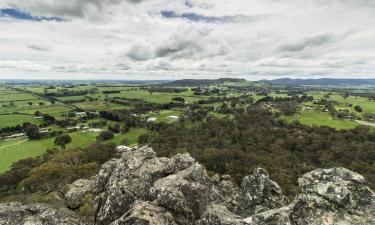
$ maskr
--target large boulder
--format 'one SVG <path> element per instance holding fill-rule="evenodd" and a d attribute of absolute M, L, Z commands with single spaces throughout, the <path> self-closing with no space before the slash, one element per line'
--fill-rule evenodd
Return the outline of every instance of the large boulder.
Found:
<path fill-rule="evenodd" d="M 163 208 L 149 202 L 141 201 L 136 201 L 132 206 L 130 210 L 120 218 L 110 224 L 113 225 L 175 225 L 173 215 Z"/>
<path fill-rule="evenodd" d="M 251 217 L 251 221 L 256 225 L 275 224 L 287 224 L 300 225 L 309 224 L 313 225 L 348 224 L 354 225 L 375 224 L 375 195 L 366 185 L 365 179 L 360 175 L 344 168 L 334 168 L 332 169 L 319 169 L 306 174 L 299 180 L 299 183 L 302 193 L 296 196 L 293 202 L 287 207 L 282 208 L 261 213 Z M 250 218 L 246 219 L 250 222 Z"/>
<path fill-rule="evenodd" d="M 280 187 L 277 183 L 270 179 L 267 171 L 261 168 L 258 168 L 254 170 L 253 174 L 244 178 L 241 184 L 241 193 L 240 195 L 238 213 L 243 216 L 247 217 L 254 214 L 282 207 L 288 204 L 287 198 L 283 195 Z"/>
<path fill-rule="evenodd" d="M 52 207 L 45 204 L 39 204 L 25 205 L 21 203 L 13 202 L 8 203 L 0 204 L 0 224 L 3 225 L 85 225 L 81 220 L 71 213 L 64 211 L 53 209 Z"/>
<path fill-rule="evenodd" d="M 104 164 L 97 175 L 96 188 L 96 194 L 93 205 L 95 213 L 95 220 L 97 224 L 104 225 L 109 224 L 119 218 L 128 211 L 136 200 L 152 201 L 150 191 L 156 181 L 169 175 L 185 169 L 194 164 L 196 161 L 187 154 L 180 154 L 171 158 L 157 158 L 155 152 L 150 148 L 144 147 L 142 148 L 134 148 L 122 154 L 121 158 L 112 160 Z"/>
<path fill-rule="evenodd" d="M 200 164 L 196 163 L 186 169 L 160 179 L 154 183 L 152 190 L 153 198 L 155 203 L 167 209 L 173 213 L 175 219 L 178 224 L 191 224 L 198 220 L 205 210 L 208 202 L 208 198 L 210 194 L 211 184 L 205 169 Z"/>
<path fill-rule="evenodd" d="M 241 195 L 241 189 L 235 184 L 231 181 L 231 177 L 229 175 L 225 175 L 221 176 L 217 174 L 216 175 L 212 177 L 213 184 L 210 197 L 210 202 L 211 202 L 217 205 L 222 205 L 232 212 L 237 212 L 239 207 L 239 202 Z"/>
<path fill-rule="evenodd" d="M 79 179 L 70 185 L 70 187 L 68 191 L 65 195 L 65 203 L 68 208 L 72 209 L 76 209 L 82 206 L 85 195 L 90 194 L 93 192 L 95 181 L 94 179 L 87 179 L 89 180 L 83 179 Z"/>
<path fill-rule="evenodd" d="M 222 205 L 212 204 L 207 206 L 207 208 L 205 212 L 197 223 L 197 225 L 243 225 L 247 224 L 243 221 L 243 218 L 238 215 L 237 215 L 230 211 L 224 206 Z"/>

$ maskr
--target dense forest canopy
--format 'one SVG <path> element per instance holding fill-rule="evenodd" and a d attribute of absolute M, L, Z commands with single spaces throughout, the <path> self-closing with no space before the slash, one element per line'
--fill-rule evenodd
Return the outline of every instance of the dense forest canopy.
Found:
<path fill-rule="evenodd" d="M 274 118 L 269 111 L 258 108 L 251 108 L 244 112 L 236 113 L 233 119 L 225 118 L 206 117 L 196 126 L 189 128 L 182 123 L 176 124 L 155 126 L 151 129 L 157 131 L 145 135 L 140 138 L 141 144 L 149 144 L 157 151 L 160 156 L 169 156 L 182 152 L 188 152 L 195 158 L 206 166 L 208 170 L 224 174 L 230 174 L 238 182 L 246 175 L 256 167 L 263 167 L 270 171 L 271 176 L 281 185 L 289 196 L 295 195 L 298 191 L 297 179 L 303 174 L 316 168 L 345 167 L 360 173 L 368 179 L 371 187 L 375 187 L 375 132 L 368 127 L 359 127 L 355 129 L 338 131 L 328 127 L 309 127 L 296 123 L 288 124 Z"/>

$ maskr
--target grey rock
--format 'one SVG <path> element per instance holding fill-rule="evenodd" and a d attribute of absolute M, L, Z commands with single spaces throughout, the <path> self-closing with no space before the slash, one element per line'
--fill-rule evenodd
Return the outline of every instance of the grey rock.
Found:
<path fill-rule="evenodd" d="M 3 225 L 85 225 L 82 221 L 74 215 L 68 212 L 63 211 L 54 209 L 46 204 L 39 204 L 25 205 L 21 203 L 15 202 L 0 204 L 0 224 Z"/>
<path fill-rule="evenodd" d="M 288 207 L 283 207 L 281 208 L 267 211 L 257 214 L 253 217 L 247 218 L 243 221 L 247 222 L 247 224 L 266 225 L 290 225 L 292 224 L 290 220 L 290 208 Z"/>
<path fill-rule="evenodd" d="M 96 195 L 93 204 L 94 211 L 96 216 L 95 220 L 97 224 L 108 224 L 117 219 L 129 210 L 132 204 L 137 200 L 151 200 L 150 190 L 154 182 L 161 178 L 185 169 L 193 164 L 196 161 L 187 154 L 183 154 L 177 155 L 171 158 L 157 158 L 155 152 L 150 148 L 144 147 L 142 148 L 134 148 L 122 154 L 121 158 L 112 160 L 104 164 L 97 175 L 96 186 Z"/>
<path fill-rule="evenodd" d="M 225 206 L 221 205 L 212 204 L 207 207 L 207 208 L 205 212 L 197 223 L 197 225 L 245 225 L 245 223 L 241 217 L 228 210 Z"/>
<path fill-rule="evenodd" d="M 351 224 L 358 225 L 375 224 L 375 195 L 366 185 L 365 179 L 358 174 L 343 168 L 325 169 L 316 170 L 306 174 L 299 180 L 301 193 L 289 204 L 279 185 L 270 179 L 266 170 L 260 168 L 256 169 L 252 175 L 246 176 L 243 180 L 240 187 L 236 186 L 228 175 L 216 175 L 209 178 L 205 169 L 187 154 L 180 154 L 170 158 L 158 158 L 151 148 L 144 147 L 132 149 L 123 153 L 121 158 L 109 161 L 103 165 L 97 176 L 94 201 L 95 221 L 97 225 L 152 225 L 156 224 L 177 225 L 242 225 L 246 224 L 257 225 L 342 225 Z"/>
<path fill-rule="evenodd" d="M 257 213 L 263 212 L 269 210 L 276 209 L 287 205 L 288 203 L 287 199 L 282 193 L 280 186 L 275 182 L 270 179 L 267 171 L 261 168 L 254 169 L 253 175 L 248 176 L 244 178 L 241 184 L 241 193 L 240 195 L 238 213 L 242 216 L 247 217 Z"/>
<path fill-rule="evenodd" d="M 93 179 L 86 180 L 84 179 L 79 179 L 70 185 L 70 187 L 68 191 L 65 195 L 65 203 L 68 208 L 72 209 L 76 209 L 83 205 L 83 199 L 86 194 L 89 194 L 93 192 L 95 180 Z"/>
<path fill-rule="evenodd" d="M 375 224 L 375 195 L 366 185 L 365 179 L 360 175 L 344 168 L 335 168 L 331 169 L 319 169 L 306 174 L 299 180 L 299 182 L 302 193 L 296 196 L 293 202 L 287 207 L 281 209 L 268 211 L 254 215 L 251 219 L 255 225 L 272 224 L 313 225 L 326 225 L 335 224 L 344 225 L 348 224 L 353 225 L 366 225 Z"/>
<path fill-rule="evenodd" d="M 204 168 L 200 164 L 196 163 L 186 169 L 158 180 L 154 184 L 151 191 L 152 191 L 153 198 L 155 203 L 168 209 L 173 215 L 178 224 L 191 224 L 198 220 L 205 210 L 208 200 L 209 193 L 211 188 L 211 184 L 208 176 Z"/>
<path fill-rule="evenodd" d="M 212 187 L 212 189 L 210 197 L 210 202 L 222 205 L 232 212 L 237 212 L 239 207 L 239 202 L 241 191 L 238 187 L 238 186 L 233 183 L 228 176 L 222 176 L 216 175 L 211 179 L 214 180 L 214 184 Z"/>
<path fill-rule="evenodd" d="M 298 225 L 307 223 L 312 224 L 330 223 L 330 221 L 337 224 L 343 223 L 356 224 L 375 224 L 375 216 L 368 215 L 375 215 L 375 195 L 366 185 L 365 179 L 360 175 L 344 168 L 334 168 L 332 169 L 319 169 L 306 174 L 299 180 L 299 183 L 302 193 L 296 197 L 290 206 L 291 210 L 290 216 L 293 223 Z"/>
<path fill-rule="evenodd" d="M 149 202 L 138 201 L 133 204 L 130 210 L 119 219 L 110 224 L 113 225 L 175 225 L 172 215 L 167 211 L 163 208 L 155 205 Z"/>

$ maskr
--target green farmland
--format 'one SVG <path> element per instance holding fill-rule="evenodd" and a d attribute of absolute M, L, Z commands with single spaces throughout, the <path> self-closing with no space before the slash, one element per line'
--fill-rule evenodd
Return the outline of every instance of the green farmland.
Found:
<path fill-rule="evenodd" d="M 357 127 L 359 124 L 354 121 L 346 120 L 333 119 L 327 112 L 304 111 L 303 111 L 302 112 L 293 116 L 283 116 L 280 118 L 284 119 L 289 122 L 298 121 L 302 124 L 310 126 L 327 126 L 335 128 L 339 130 L 344 129 L 351 129 Z"/>
<path fill-rule="evenodd" d="M 39 140 L 28 140 L 23 138 L 23 139 L 4 141 L 0 143 L 0 173 L 6 171 L 10 167 L 13 162 L 30 157 L 34 157 L 38 156 L 42 154 L 48 149 L 53 148 L 57 148 L 53 143 L 55 138 L 50 138 Z M 72 137 L 72 143 L 68 144 L 65 148 L 83 148 L 88 146 L 96 141 L 97 133 L 87 133 L 76 132 L 68 134 Z M 140 135 L 147 133 L 147 129 L 134 129 L 125 134 L 120 134 L 116 136 L 111 140 L 105 142 L 110 143 L 120 144 L 122 140 L 127 139 L 130 145 L 137 144 L 138 139 Z"/>

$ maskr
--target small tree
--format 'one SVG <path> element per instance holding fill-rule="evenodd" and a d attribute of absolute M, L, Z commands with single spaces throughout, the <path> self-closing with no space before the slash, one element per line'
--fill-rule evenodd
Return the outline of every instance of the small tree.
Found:
<path fill-rule="evenodd" d="M 36 111 L 34 115 L 37 117 L 40 117 L 44 115 L 40 112 L 40 111 Z"/>
<path fill-rule="evenodd" d="M 356 105 L 354 108 L 355 111 L 359 113 L 361 113 L 363 111 L 361 107 L 362 106 Z"/>
<path fill-rule="evenodd" d="M 23 128 L 27 136 L 31 139 L 36 140 L 34 139 L 39 139 L 41 135 L 40 134 L 39 129 L 36 125 L 32 124 L 24 124 Z"/>
<path fill-rule="evenodd" d="M 114 133 L 111 131 L 105 131 L 101 133 L 97 136 L 96 140 L 97 138 L 97 141 L 104 141 L 112 139 L 114 137 Z"/>
<path fill-rule="evenodd" d="M 129 140 L 126 138 L 124 138 L 120 143 L 120 144 L 125 145 L 129 145 Z"/>
<path fill-rule="evenodd" d="M 54 141 L 54 144 L 57 146 L 61 146 L 64 150 L 65 148 L 65 146 L 70 143 L 71 143 L 72 140 L 70 136 L 66 134 L 65 135 L 57 136 Z"/>
<path fill-rule="evenodd" d="M 108 126 L 108 130 L 109 130 L 115 133 L 120 133 L 121 132 L 121 128 L 120 124 L 116 124 L 113 126 Z"/>

